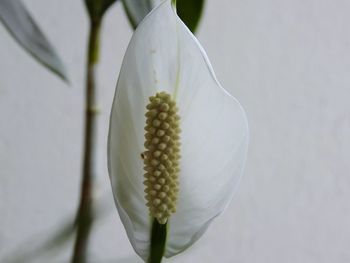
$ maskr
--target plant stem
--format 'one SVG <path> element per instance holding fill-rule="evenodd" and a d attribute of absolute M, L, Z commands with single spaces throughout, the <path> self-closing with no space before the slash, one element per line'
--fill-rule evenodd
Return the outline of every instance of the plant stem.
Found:
<path fill-rule="evenodd" d="M 97 123 L 98 111 L 95 80 L 96 66 L 98 62 L 99 48 L 99 36 L 101 23 L 101 19 L 91 19 L 89 37 L 87 57 L 85 111 L 85 123 L 84 146 L 84 153 L 80 202 L 76 219 L 77 228 L 77 232 L 73 254 L 71 262 L 74 263 L 85 263 L 87 256 L 87 249 L 89 236 L 93 220 L 93 190 L 94 178 L 96 178 L 97 162 L 96 154 L 97 138 Z"/>
<path fill-rule="evenodd" d="M 159 224 L 157 220 L 158 219 L 153 219 L 153 221 L 151 235 L 150 254 L 147 263 L 161 263 L 165 251 L 167 232 L 167 223 L 165 224 Z"/>

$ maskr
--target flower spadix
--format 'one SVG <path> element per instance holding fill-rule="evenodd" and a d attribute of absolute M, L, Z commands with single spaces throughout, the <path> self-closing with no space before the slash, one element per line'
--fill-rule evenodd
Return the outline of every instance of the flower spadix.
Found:
<path fill-rule="evenodd" d="M 176 205 L 178 189 L 178 182 L 180 151 L 180 137 L 179 118 L 177 111 L 176 103 L 172 100 L 170 95 L 164 92 L 161 92 L 149 98 L 150 102 L 147 106 L 146 120 L 146 124 L 145 128 L 146 132 L 145 137 L 146 141 L 144 145 L 147 150 L 143 153 L 145 176 L 146 180 L 144 180 L 147 204 L 149 208 L 150 216 L 155 218 L 161 224 L 165 224 L 172 213 L 176 212 Z"/>
<path fill-rule="evenodd" d="M 164 256 L 169 257 L 181 252 L 191 245 L 205 232 L 211 221 L 223 211 L 231 199 L 241 176 L 245 160 L 248 140 L 248 129 L 245 114 L 238 101 L 222 88 L 216 78 L 205 52 L 196 39 L 179 18 L 170 0 L 163 2 L 149 14 L 137 28 L 127 49 L 121 68 L 111 114 L 108 147 L 108 156 L 109 172 L 116 205 L 130 241 L 137 254 L 147 261 L 150 245 L 152 221 L 156 220 L 161 224 L 167 224 L 168 233 Z"/>

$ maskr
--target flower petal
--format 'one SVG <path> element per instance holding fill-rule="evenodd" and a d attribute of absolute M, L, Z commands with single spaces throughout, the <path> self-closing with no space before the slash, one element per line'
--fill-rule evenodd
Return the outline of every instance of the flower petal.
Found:
<path fill-rule="evenodd" d="M 222 212 L 230 200 L 241 176 L 246 154 L 248 138 L 248 129 L 245 114 L 239 103 L 220 86 L 204 51 L 196 39 L 177 16 L 171 5 L 171 1 L 167 0 L 151 12 L 138 27 L 133 36 L 125 55 L 119 77 L 111 115 L 108 149 L 110 177 L 117 207 L 130 241 L 136 252 L 146 261 L 148 254 L 151 223 L 145 203 L 143 179 L 143 162 L 139 155 L 144 149 L 144 138 L 145 108 L 149 97 L 162 90 L 174 95 L 177 102 L 181 119 L 182 134 L 180 188 L 177 212 L 169 219 L 169 232 L 166 253 L 167 257 L 177 254 L 195 242 L 205 231 L 213 218 Z"/>
<path fill-rule="evenodd" d="M 221 213 L 230 201 L 241 177 L 245 161 L 248 142 L 248 128 L 245 113 L 237 100 L 230 95 L 221 87 L 216 78 L 209 61 L 203 49 L 192 34 L 179 19 L 177 19 L 178 53 L 178 60 L 179 66 L 177 90 L 175 91 L 182 120 L 181 126 L 182 130 L 181 139 L 182 143 L 181 154 L 180 190 L 177 211 L 171 218 L 169 225 L 170 229 L 167 246 L 166 256 L 170 257 L 184 250 L 196 241 L 205 231 L 212 219 Z"/>

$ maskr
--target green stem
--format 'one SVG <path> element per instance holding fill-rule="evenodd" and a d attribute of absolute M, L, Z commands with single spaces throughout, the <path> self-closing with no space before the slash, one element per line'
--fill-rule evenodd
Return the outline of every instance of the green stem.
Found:
<path fill-rule="evenodd" d="M 91 21 L 90 26 L 89 39 L 87 57 L 86 85 L 85 110 L 85 123 L 84 146 L 84 153 L 81 190 L 80 197 L 80 202 L 76 219 L 77 229 L 77 233 L 71 263 L 86 263 L 88 241 L 93 219 L 93 187 L 94 179 L 96 176 L 97 160 L 96 156 L 97 134 L 97 123 L 98 111 L 95 81 L 96 67 L 98 62 L 99 46 L 99 37 L 101 22 L 100 18 L 96 21 Z"/>
<path fill-rule="evenodd" d="M 148 261 L 148 263 L 160 263 L 162 260 L 165 250 L 166 241 L 167 233 L 167 224 L 159 224 L 157 220 L 153 219 L 152 229 L 151 236 L 150 255 Z"/>

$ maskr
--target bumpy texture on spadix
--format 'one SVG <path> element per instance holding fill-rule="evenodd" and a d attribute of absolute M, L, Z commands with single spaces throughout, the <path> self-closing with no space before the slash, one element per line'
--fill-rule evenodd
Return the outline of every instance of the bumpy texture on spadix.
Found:
<path fill-rule="evenodd" d="M 149 98 L 149 103 L 147 106 L 145 133 L 145 145 L 146 150 L 143 154 L 145 175 L 145 190 L 147 203 L 146 204 L 149 208 L 150 215 L 158 220 L 159 224 L 165 224 L 171 214 L 176 212 L 176 208 L 177 194 L 179 190 L 178 182 L 180 151 L 180 132 L 178 110 L 175 101 L 172 100 L 170 95 L 165 92 L 161 92 Z"/>

